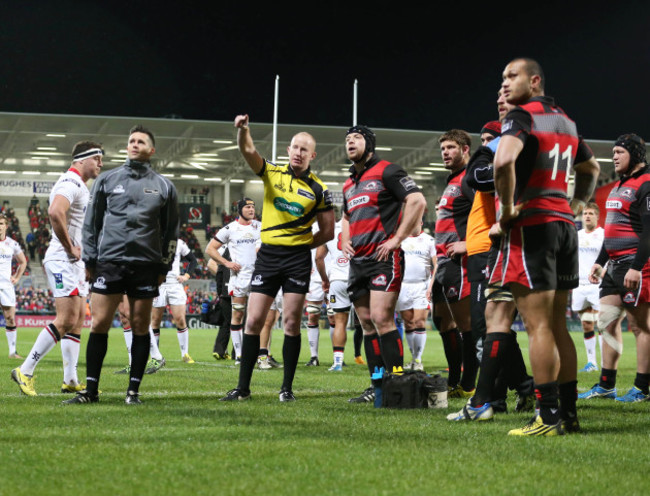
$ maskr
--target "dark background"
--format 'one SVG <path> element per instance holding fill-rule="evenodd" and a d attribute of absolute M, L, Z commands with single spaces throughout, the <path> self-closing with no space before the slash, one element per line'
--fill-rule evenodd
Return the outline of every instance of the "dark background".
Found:
<path fill-rule="evenodd" d="M 352 123 L 352 81 L 359 79 L 359 122 L 376 127 L 441 131 L 456 126 L 476 133 L 485 121 L 496 117 L 495 102 L 503 68 L 514 56 L 528 56 L 539 60 L 547 75 L 546 89 L 577 122 L 580 133 L 591 139 L 612 140 L 624 132 L 636 132 L 650 139 L 646 100 L 650 81 L 649 7 L 643 2 L 612 3 L 555 1 L 527 6 L 520 2 L 483 2 L 479 8 L 463 2 L 424 7 L 393 2 L 385 8 L 374 2 L 348 3 L 303 3 L 296 6 L 257 9 L 251 2 L 90 2 L 63 0 L 56 1 L 2 2 L 0 9 L 0 111 L 153 117 L 175 116 L 189 119 L 230 120 L 238 113 L 249 113 L 252 121 L 272 122 L 274 77 L 280 75 L 280 123 L 346 126 Z"/>

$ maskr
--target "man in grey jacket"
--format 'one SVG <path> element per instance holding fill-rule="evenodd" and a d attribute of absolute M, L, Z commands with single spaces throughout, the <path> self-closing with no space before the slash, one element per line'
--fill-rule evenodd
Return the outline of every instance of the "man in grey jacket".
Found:
<path fill-rule="evenodd" d="M 97 402 L 99 380 L 104 358 L 106 354 L 108 333 L 117 307 L 125 293 L 129 301 L 133 339 L 131 351 L 132 363 L 125 404 L 140 404 L 139 387 L 147 362 L 150 344 L 149 329 L 153 298 L 158 296 L 158 287 L 171 267 L 175 253 L 179 225 L 177 195 L 174 184 L 151 169 L 150 159 L 155 151 L 155 140 L 152 132 L 141 126 L 136 126 L 130 130 L 127 148 L 128 159 L 124 165 L 101 176 L 93 185 L 83 227 L 83 243 L 82 258 L 86 265 L 87 277 L 92 283 L 91 309 L 92 313 L 92 326 L 86 351 L 87 373 L 87 387 L 73 398 L 64 402 L 70 404 Z"/>

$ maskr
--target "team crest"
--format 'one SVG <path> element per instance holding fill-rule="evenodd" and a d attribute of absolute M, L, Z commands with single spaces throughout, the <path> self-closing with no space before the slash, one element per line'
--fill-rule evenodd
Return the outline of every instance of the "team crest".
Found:
<path fill-rule="evenodd" d="M 255 286 L 259 286 L 263 284 L 262 276 L 259 273 L 258 275 L 257 273 L 251 282 L 251 285 Z"/>
<path fill-rule="evenodd" d="M 446 295 L 448 298 L 454 298 L 458 296 L 458 292 L 456 287 L 454 286 L 452 286 L 447 290 Z"/>
<path fill-rule="evenodd" d="M 454 185 L 449 185 L 451 186 L 448 186 L 443 195 L 444 196 L 453 198 L 461 195 L 461 191 L 459 187 Z"/>
<path fill-rule="evenodd" d="M 635 293 L 629 292 L 625 294 L 623 298 L 623 302 L 626 303 L 631 304 L 635 302 L 636 298 L 634 294 Z"/>
<path fill-rule="evenodd" d="M 125 192 L 123 185 L 119 184 L 111 191 L 115 194 L 120 194 Z"/>
<path fill-rule="evenodd" d="M 634 190 L 628 188 L 624 190 L 620 193 L 621 198 L 629 199 L 631 200 L 634 199 Z"/>
<path fill-rule="evenodd" d="M 377 276 L 370 282 L 375 286 L 385 286 L 387 282 L 387 277 L 383 274 Z"/>

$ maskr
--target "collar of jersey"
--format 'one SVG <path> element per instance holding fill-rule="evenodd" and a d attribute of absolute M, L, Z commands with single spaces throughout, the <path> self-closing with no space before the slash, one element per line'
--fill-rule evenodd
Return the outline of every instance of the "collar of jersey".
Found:
<path fill-rule="evenodd" d="M 382 160 L 375 154 L 373 155 L 364 165 L 363 170 L 359 173 L 356 172 L 355 164 L 351 164 L 349 171 L 353 179 L 356 177 L 360 177 L 368 170 Z"/>

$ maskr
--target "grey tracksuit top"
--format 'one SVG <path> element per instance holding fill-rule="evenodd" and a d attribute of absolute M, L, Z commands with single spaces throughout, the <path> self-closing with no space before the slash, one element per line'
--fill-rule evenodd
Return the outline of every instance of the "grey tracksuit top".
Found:
<path fill-rule="evenodd" d="M 123 166 L 100 175 L 93 184 L 83 226 L 82 243 L 82 258 L 88 267 L 94 267 L 97 262 L 140 265 L 158 265 L 157 270 L 163 275 L 170 269 L 174 258 L 179 229 L 179 220 L 177 194 L 174 185 L 167 179 L 152 170 L 149 163 L 138 162 L 128 159 Z"/>

